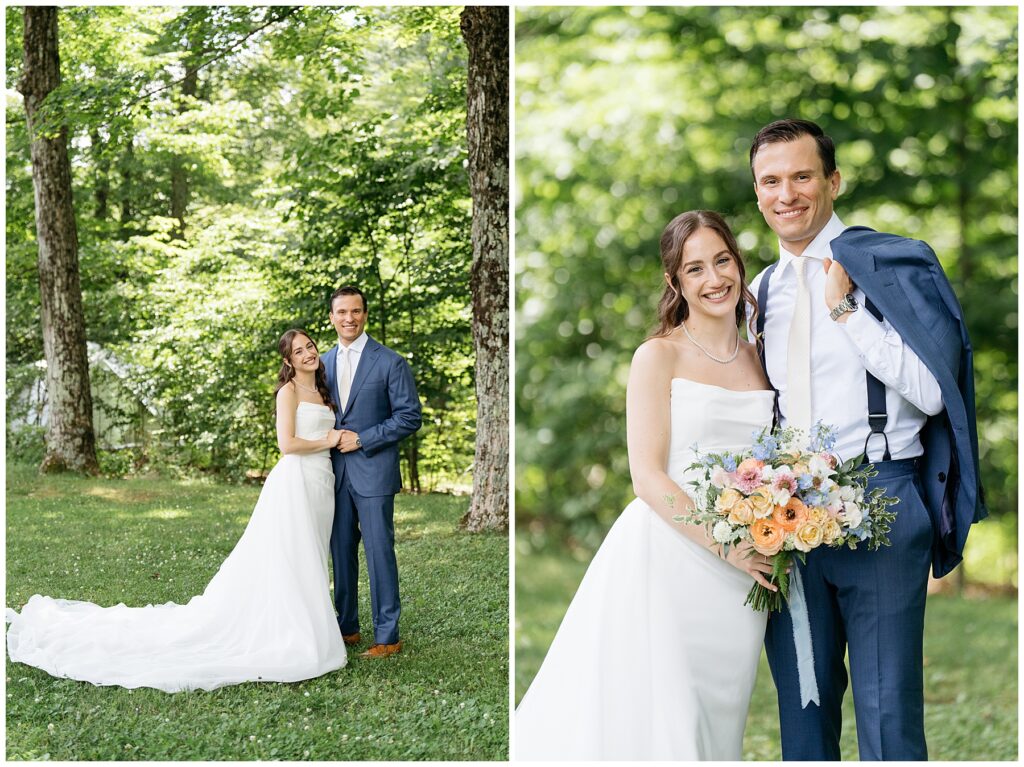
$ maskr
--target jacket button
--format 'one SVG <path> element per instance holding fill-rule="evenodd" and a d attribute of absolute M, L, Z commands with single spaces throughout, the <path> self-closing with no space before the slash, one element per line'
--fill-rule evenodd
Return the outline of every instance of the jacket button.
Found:
<path fill-rule="evenodd" d="M 941 483 L 946 481 L 946 476 L 945 472 L 939 472 L 938 475 L 938 479 Z"/>

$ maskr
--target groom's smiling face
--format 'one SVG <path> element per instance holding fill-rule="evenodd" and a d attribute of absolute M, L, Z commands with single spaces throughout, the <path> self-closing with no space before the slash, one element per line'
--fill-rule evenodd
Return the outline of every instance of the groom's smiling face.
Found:
<path fill-rule="evenodd" d="M 367 313 L 363 305 L 363 299 L 357 295 L 340 295 L 333 300 L 330 315 L 330 320 L 336 331 L 341 342 L 347 346 L 357 339 L 362 333 L 367 319 Z"/>
<path fill-rule="evenodd" d="M 778 236 L 783 246 L 794 255 L 801 255 L 803 251 L 824 227 L 832 216 L 833 202 L 838 194 L 840 183 L 840 174 L 837 169 L 830 178 L 825 175 L 823 162 L 813 136 L 802 135 L 795 140 L 774 142 L 760 146 L 753 161 L 754 183 L 759 207 L 767 223 Z"/>

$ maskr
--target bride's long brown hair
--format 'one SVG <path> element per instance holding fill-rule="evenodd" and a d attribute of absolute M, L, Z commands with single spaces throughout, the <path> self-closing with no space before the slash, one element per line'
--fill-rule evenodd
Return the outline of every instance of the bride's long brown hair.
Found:
<path fill-rule="evenodd" d="M 664 273 L 670 274 L 670 284 L 667 284 L 658 305 L 658 326 L 648 338 L 666 337 L 689 316 L 689 307 L 679 284 L 678 275 L 683 259 L 683 249 L 688 239 L 700 228 L 711 229 L 721 237 L 737 266 L 741 288 L 735 311 L 737 329 L 742 325 L 746 314 L 746 306 L 750 305 L 752 309 L 749 333 L 751 339 L 755 338 L 755 326 L 758 309 L 755 298 L 746 284 L 745 269 L 736 240 L 725 220 L 715 211 L 696 210 L 683 213 L 672 219 L 663 231 L 660 242 L 660 251 Z"/>
<path fill-rule="evenodd" d="M 299 328 L 287 330 L 281 337 L 278 344 L 278 349 L 283 361 L 278 374 L 278 378 L 274 393 L 276 410 L 276 395 L 281 388 L 294 379 L 296 371 L 291 362 L 293 340 L 298 336 L 302 336 L 313 342 L 315 350 L 317 348 L 315 342 L 307 332 Z M 333 411 L 335 406 L 330 396 L 329 389 L 327 385 L 325 367 L 323 361 L 319 358 L 318 367 L 314 375 L 315 386 L 323 401 Z"/>

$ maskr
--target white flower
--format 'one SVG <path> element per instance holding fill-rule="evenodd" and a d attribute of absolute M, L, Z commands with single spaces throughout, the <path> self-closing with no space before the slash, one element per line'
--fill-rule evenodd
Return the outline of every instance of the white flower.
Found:
<path fill-rule="evenodd" d="M 850 529 L 859 527 L 862 521 L 862 513 L 859 506 L 851 502 L 844 502 L 844 516 Z"/>
<path fill-rule="evenodd" d="M 712 532 L 714 540 L 720 543 L 727 543 L 733 540 L 736 534 L 727 521 L 723 519 L 718 521 L 715 525 Z"/>
<path fill-rule="evenodd" d="M 840 498 L 845 502 L 852 502 L 856 500 L 856 492 L 857 488 L 853 486 L 841 486 L 839 489 Z"/>
<path fill-rule="evenodd" d="M 777 490 L 772 490 L 772 496 L 773 502 L 778 506 L 786 506 L 791 498 L 791 495 L 788 490 L 782 489 Z"/>
<path fill-rule="evenodd" d="M 808 463 L 809 470 L 814 477 L 819 478 L 829 477 L 835 473 L 831 466 L 818 454 L 813 454 Z"/>

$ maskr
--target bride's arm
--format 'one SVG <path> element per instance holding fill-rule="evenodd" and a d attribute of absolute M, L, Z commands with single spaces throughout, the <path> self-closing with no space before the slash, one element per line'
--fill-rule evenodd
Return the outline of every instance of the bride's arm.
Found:
<path fill-rule="evenodd" d="M 331 429 L 325 438 L 318 440 L 311 440 L 295 437 L 295 424 L 298 398 L 292 385 L 285 385 L 278 391 L 276 399 L 276 429 L 279 448 L 283 454 L 309 454 L 319 452 L 336 446 L 340 434 L 338 430 Z"/>
<path fill-rule="evenodd" d="M 700 545 L 719 553 L 720 547 L 701 526 L 673 521 L 673 515 L 687 515 L 694 507 L 692 500 L 667 473 L 671 418 L 670 397 L 674 358 L 674 352 L 656 339 L 642 344 L 634 354 L 627 389 L 627 441 L 630 471 L 635 494 L 679 532 Z"/>
<path fill-rule="evenodd" d="M 660 341 L 646 341 L 634 354 L 627 390 L 627 439 L 630 469 L 635 494 L 678 531 L 698 544 L 721 556 L 722 548 L 703 526 L 672 520 L 675 515 L 686 515 L 695 508 L 693 501 L 667 473 L 671 421 L 670 396 L 675 354 Z M 725 559 L 729 564 L 746 573 L 770 590 L 778 590 L 764 578 L 773 570 L 768 558 L 754 552 L 749 543 L 744 542 L 731 547 Z"/>

